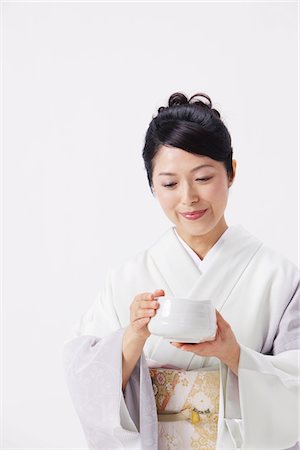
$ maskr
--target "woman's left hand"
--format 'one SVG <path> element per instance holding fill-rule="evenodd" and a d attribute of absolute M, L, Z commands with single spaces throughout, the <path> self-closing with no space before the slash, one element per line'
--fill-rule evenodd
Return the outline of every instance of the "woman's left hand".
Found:
<path fill-rule="evenodd" d="M 217 325 L 217 330 L 215 340 L 202 342 L 197 344 L 179 343 L 171 342 L 172 345 L 184 351 L 192 352 L 203 357 L 216 357 L 222 361 L 225 364 L 237 375 L 240 355 L 240 347 L 230 326 L 223 318 L 220 313 L 216 309 Z"/>

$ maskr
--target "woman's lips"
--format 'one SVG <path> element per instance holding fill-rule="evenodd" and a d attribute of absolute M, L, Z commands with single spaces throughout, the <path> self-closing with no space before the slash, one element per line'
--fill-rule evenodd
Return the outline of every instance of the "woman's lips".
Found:
<path fill-rule="evenodd" d="M 206 213 L 207 209 L 203 210 L 195 211 L 194 212 L 180 213 L 183 217 L 189 220 L 196 220 L 203 216 Z"/>

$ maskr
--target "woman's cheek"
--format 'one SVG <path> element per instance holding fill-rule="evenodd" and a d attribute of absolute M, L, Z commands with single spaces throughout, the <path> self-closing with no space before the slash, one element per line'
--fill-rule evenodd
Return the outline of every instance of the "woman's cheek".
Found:
<path fill-rule="evenodd" d="M 169 213 L 175 208 L 177 204 L 176 199 L 176 195 L 175 197 L 174 193 L 168 192 L 164 192 L 162 191 L 158 193 L 158 199 L 162 208 L 166 213 L 169 212 Z"/>
<path fill-rule="evenodd" d="M 209 191 L 206 192 L 206 201 L 208 201 L 212 207 L 212 209 L 216 212 L 218 211 L 223 212 L 226 206 L 228 197 L 228 189 L 223 185 L 225 184 L 217 183 L 219 184 L 211 185 Z"/>
<path fill-rule="evenodd" d="M 207 186 L 208 188 L 205 193 L 205 199 L 209 201 L 210 203 L 214 203 L 219 200 L 220 196 L 220 188 L 219 184 L 212 184 Z"/>

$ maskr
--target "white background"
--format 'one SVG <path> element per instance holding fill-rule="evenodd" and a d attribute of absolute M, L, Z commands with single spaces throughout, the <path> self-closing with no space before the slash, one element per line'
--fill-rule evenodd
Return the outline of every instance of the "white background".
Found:
<path fill-rule="evenodd" d="M 65 385 L 61 361 L 62 346 L 73 324 L 90 305 L 101 286 L 107 270 L 151 244 L 170 224 L 150 193 L 141 155 L 146 129 L 152 117 L 173 92 L 181 91 L 190 96 L 199 91 L 206 92 L 220 111 L 232 135 L 234 155 L 238 162 L 237 179 L 231 190 L 227 216 L 229 224 L 239 223 L 297 264 L 297 119 L 297 75 L 297 3 L 277 3 L 173 3 L 3 2 L 2 7 L 2 79 L 3 109 L 2 113 L 3 285 L 3 346 L 3 393 L 2 449 L 72 449 L 85 447 L 84 438 Z"/>

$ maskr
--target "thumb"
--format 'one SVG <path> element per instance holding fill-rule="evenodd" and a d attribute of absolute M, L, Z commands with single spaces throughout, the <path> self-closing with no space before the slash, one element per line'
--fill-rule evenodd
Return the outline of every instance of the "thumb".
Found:
<path fill-rule="evenodd" d="M 216 312 L 217 324 L 221 331 L 225 331 L 226 329 L 230 328 L 230 327 L 229 323 L 225 321 L 225 320 L 219 312 L 217 309 Z"/>

